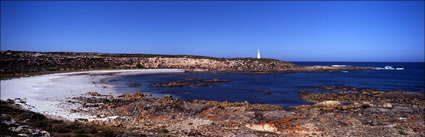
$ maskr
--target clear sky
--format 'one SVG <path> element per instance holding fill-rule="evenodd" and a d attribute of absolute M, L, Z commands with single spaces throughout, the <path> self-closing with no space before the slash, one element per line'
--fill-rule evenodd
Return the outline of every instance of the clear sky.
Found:
<path fill-rule="evenodd" d="M 256 57 L 257 48 L 261 50 L 263 57 L 292 61 L 365 61 L 424 62 L 424 1 L 362 1 L 358 2 L 350 1 L 265 1 L 206 1 L 202 2 L 190 1 L 164 1 L 160 2 L 136 1 L 93 1 L 89 2 L 79 1 L 64 1 L 60 2 L 46 1 L 27 2 L 23 1 L 1 1 L 1 50 L 52 51 L 121 53 L 174 54 L 198 55 L 220 57 Z"/>

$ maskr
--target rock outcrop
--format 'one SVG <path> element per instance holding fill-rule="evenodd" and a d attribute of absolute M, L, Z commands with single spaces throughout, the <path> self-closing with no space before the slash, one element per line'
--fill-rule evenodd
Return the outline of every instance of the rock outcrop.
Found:
<path fill-rule="evenodd" d="M 312 106 L 308 105 L 294 107 L 296 110 L 283 110 L 283 106 L 270 105 L 264 104 L 251 104 L 247 102 L 226 102 L 198 100 L 183 100 L 175 99 L 170 96 L 165 96 L 162 98 L 149 98 L 143 97 L 141 91 L 133 94 L 117 97 L 106 96 L 94 97 L 90 96 L 73 98 L 73 102 L 77 104 L 86 104 L 74 111 L 78 113 L 86 113 L 98 117 L 95 119 L 81 121 L 90 124 L 111 127 L 119 127 L 130 130 L 135 133 L 151 135 L 158 135 L 165 136 L 169 135 L 178 136 L 233 136 L 237 135 L 264 136 L 377 136 L 398 136 L 402 135 L 417 136 L 423 136 L 425 132 L 423 105 L 418 106 L 408 104 L 388 103 L 381 105 L 372 105 L 376 102 L 369 102 L 349 104 L 342 104 L 338 101 L 326 101 L 318 103 Z M 92 104 L 98 104 L 95 108 Z"/>
<path fill-rule="evenodd" d="M 61 121 L 53 121 L 40 114 L 11 108 L 7 105 L 19 105 L 12 102 L 20 102 L 21 98 L 4 102 L 0 100 L 0 136 L 16 136 L 20 134 L 39 136 L 90 136 L 255 136 L 269 136 L 273 137 L 284 136 L 405 136 L 425 136 L 424 111 L 424 104 L 414 105 L 407 102 L 394 103 L 384 100 L 380 104 L 365 97 L 361 103 L 343 103 L 351 100 L 334 101 L 341 97 L 333 97 L 328 100 L 311 105 L 294 106 L 291 110 L 283 110 L 284 106 L 261 104 L 251 104 L 247 102 L 226 102 L 199 100 L 181 100 L 165 94 L 162 98 L 148 97 L 143 92 L 136 92 L 132 94 L 125 94 L 117 97 L 109 95 L 100 95 L 96 92 L 91 91 L 86 95 L 70 98 L 64 104 L 79 106 L 71 112 L 92 115 L 89 117 L 75 118 L 75 122 Z M 389 94 L 400 95 L 396 92 L 387 92 Z M 398 98 L 405 99 L 405 95 Z"/>
<path fill-rule="evenodd" d="M 302 90 L 298 91 L 300 94 L 300 98 L 304 100 L 309 102 L 316 103 L 325 101 L 332 100 L 338 101 L 342 103 L 352 103 L 356 102 L 360 103 L 365 102 L 388 103 L 410 104 L 413 105 L 425 105 L 425 97 L 423 92 L 409 92 L 400 90 L 388 91 L 384 91 L 371 88 L 359 88 L 344 86 L 323 86 L 319 87 L 313 87 L 316 88 L 328 90 L 333 92 L 318 92 L 304 91 Z M 385 104 L 387 108 L 393 107 L 389 104 Z"/>

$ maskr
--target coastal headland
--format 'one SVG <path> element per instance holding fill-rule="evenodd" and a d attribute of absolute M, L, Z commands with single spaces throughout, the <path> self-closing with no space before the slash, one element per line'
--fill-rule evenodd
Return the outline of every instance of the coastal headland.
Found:
<path fill-rule="evenodd" d="M 64 52 L 38 52 L 16 51 L 0 51 L 0 64 L 1 62 L 0 73 L 4 78 L 9 77 L 17 77 L 25 75 L 33 75 L 57 72 L 65 72 L 91 70 L 132 69 L 183 69 L 190 72 L 196 69 L 203 69 L 212 72 L 225 72 L 248 73 L 255 73 L 259 74 L 272 73 L 301 72 L 319 72 L 369 70 L 371 68 L 330 66 L 301 66 L 291 63 L 274 59 L 239 58 L 218 58 L 202 56 L 182 55 L 164 55 L 142 54 L 116 54 L 94 53 Z"/>

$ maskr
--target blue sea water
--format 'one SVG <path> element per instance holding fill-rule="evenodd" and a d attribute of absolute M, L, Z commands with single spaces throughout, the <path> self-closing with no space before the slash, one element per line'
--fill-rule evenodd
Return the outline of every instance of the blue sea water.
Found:
<path fill-rule="evenodd" d="M 115 85 L 117 91 L 125 93 L 130 93 L 139 90 L 143 92 L 150 92 L 154 94 L 171 94 L 181 99 L 197 99 L 223 101 L 247 101 L 251 103 L 272 104 L 290 106 L 295 105 L 310 104 L 298 98 L 298 90 L 307 90 L 314 86 L 351 86 L 361 88 L 374 88 L 382 90 L 400 90 L 425 92 L 424 63 L 393 63 L 383 62 L 379 63 L 365 62 L 292 62 L 298 65 L 346 65 L 358 67 L 382 67 L 389 66 L 403 68 L 405 70 L 373 70 L 365 71 L 343 72 L 313 73 L 300 73 L 266 74 L 262 75 L 254 74 L 222 73 L 195 73 L 163 74 L 131 75 L 129 76 L 115 77 L 109 80 L 111 84 Z M 214 79 L 222 79 L 231 80 L 231 82 L 216 83 L 209 87 L 177 87 L 173 88 L 167 87 L 152 87 L 151 85 L 157 83 L 164 83 L 172 81 L 183 80 L 189 78 Z M 142 84 L 141 86 L 134 88 L 126 86 L 130 82 L 137 82 Z M 272 91 L 272 94 L 265 94 L 260 91 L 267 90 Z"/>

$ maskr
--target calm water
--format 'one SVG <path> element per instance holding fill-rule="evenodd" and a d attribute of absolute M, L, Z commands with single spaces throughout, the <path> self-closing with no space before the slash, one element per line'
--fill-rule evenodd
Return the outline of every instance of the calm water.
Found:
<path fill-rule="evenodd" d="M 401 67 L 405 70 L 374 70 L 368 71 L 346 72 L 314 73 L 297 73 L 275 74 L 256 75 L 248 74 L 219 73 L 173 74 L 161 74 L 139 75 L 116 77 L 110 80 L 110 83 L 116 85 L 117 91 L 128 93 L 140 90 L 144 92 L 149 92 L 160 95 L 163 94 L 171 94 L 181 99 L 197 99 L 227 101 L 247 101 L 251 103 L 262 103 L 284 105 L 292 105 L 309 104 L 299 99 L 297 91 L 314 86 L 350 86 L 362 88 L 375 88 L 383 90 L 391 90 L 398 89 L 403 90 L 424 92 L 425 83 L 424 76 L 424 63 L 365 63 L 343 62 L 293 62 L 299 65 L 346 65 L 364 67 L 384 67 L 386 66 Z M 214 79 L 221 79 L 232 80 L 231 82 L 217 83 L 210 87 L 179 87 L 175 88 L 159 87 L 150 87 L 155 83 L 162 83 L 186 79 L 189 78 Z M 140 82 L 142 85 L 136 88 L 130 88 L 125 84 L 130 82 Z M 273 92 L 272 94 L 263 94 L 261 90 L 269 90 Z M 185 94 L 186 91 L 190 94 Z"/>

